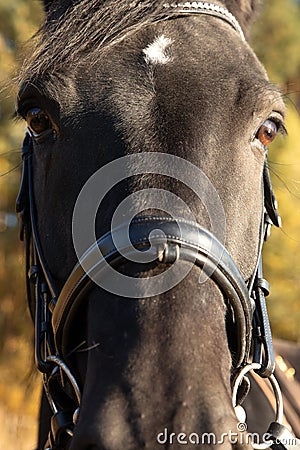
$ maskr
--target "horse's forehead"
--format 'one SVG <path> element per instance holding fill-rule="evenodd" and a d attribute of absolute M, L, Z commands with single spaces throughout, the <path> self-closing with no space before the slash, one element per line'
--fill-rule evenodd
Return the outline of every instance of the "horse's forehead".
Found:
<path fill-rule="evenodd" d="M 149 44 L 142 50 L 144 57 L 146 63 L 150 65 L 157 65 L 166 64 L 172 60 L 171 50 L 172 44 L 175 42 L 171 38 L 167 37 L 163 34 L 158 36 Z"/>
<path fill-rule="evenodd" d="M 205 103 L 198 100 L 210 97 L 210 104 L 223 104 L 229 109 L 238 97 L 248 109 L 254 112 L 258 101 L 273 103 L 274 91 L 268 84 L 266 72 L 255 56 L 252 50 L 228 24 L 223 25 L 221 20 L 214 19 L 210 22 L 206 18 L 202 18 L 203 23 L 199 31 L 195 34 L 187 21 L 179 27 L 174 25 L 173 20 L 149 26 L 132 35 L 107 49 L 104 53 L 86 50 L 82 57 L 71 58 L 57 68 L 55 61 L 37 82 L 40 91 L 55 99 L 61 105 L 61 116 L 71 116 L 77 121 L 81 113 L 103 110 L 109 103 L 128 104 L 143 100 L 149 101 L 159 94 L 160 98 L 170 98 L 191 109 L 196 103 L 198 111 Z M 187 93 L 191 105 L 187 105 Z M 43 65 L 38 63 L 38 68 Z"/>
<path fill-rule="evenodd" d="M 251 74 L 247 75 L 247 64 L 245 64 L 245 71 L 233 71 L 237 66 L 233 60 L 231 74 L 227 73 L 227 67 L 223 66 L 220 57 L 218 63 L 211 64 L 213 58 L 207 60 L 204 54 L 199 59 L 199 54 L 194 54 L 193 50 L 189 44 L 182 43 L 179 36 L 166 32 L 160 32 L 143 39 L 142 42 L 130 41 L 122 43 L 121 47 L 117 46 L 103 58 L 99 57 L 99 61 L 85 59 L 79 70 L 74 70 L 77 90 L 85 95 L 89 90 L 93 94 L 89 97 L 92 102 L 103 95 L 105 100 L 110 93 L 113 97 L 122 90 L 122 97 L 129 97 L 149 92 L 154 94 L 160 82 L 165 80 L 168 84 L 164 87 L 167 95 L 172 89 L 172 85 L 181 80 L 182 84 L 187 83 L 194 85 L 198 84 L 197 89 L 202 90 L 206 89 L 205 82 L 209 85 L 216 82 L 226 88 L 227 81 L 237 79 L 248 82 L 249 86 L 253 85 Z M 217 59 L 219 52 L 213 51 Z M 236 59 L 233 51 L 232 60 Z M 94 69 L 90 71 L 90 63 Z"/>
<path fill-rule="evenodd" d="M 273 95 L 265 70 L 256 57 L 252 50 L 247 44 L 243 43 L 238 35 L 233 33 L 230 42 L 220 40 L 220 33 L 215 36 L 208 36 L 203 26 L 203 40 L 200 35 L 196 38 L 170 26 L 144 32 L 139 36 L 129 39 L 114 47 L 107 57 L 99 59 L 94 66 L 95 70 L 90 76 L 92 89 L 98 85 L 100 94 L 109 84 L 109 90 L 105 89 L 105 97 L 109 91 L 115 98 L 115 91 L 122 92 L 123 98 L 146 94 L 174 95 L 174 87 L 178 86 L 176 97 L 184 97 L 185 89 L 196 90 L 194 98 L 197 102 L 199 98 L 210 94 L 217 102 L 219 96 L 221 101 L 227 98 L 234 101 L 238 91 L 244 99 L 255 102 L 256 95 L 263 93 L 265 97 Z M 93 93 L 97 97 L 97 91 Z"/>
<path fill-rule="evenodd" d="M 144 97 L 149 100 L 154 98 L 156 103 L 165 98 L 191 109 L 197 103 L 197 109 L 207 106 L 213 107 L 217 104 L 223 104 L 229 108 L 243 104 L 252 114 L 259 103 L 265 106 L 281 100 L 281 95 L 269 82 L 265 69 L 258 60 L 250 47 L 241 41 L 238 35 L 234 35 L 230 42 L 219 42 L 218 36 L 210 38 L 204 33 L 205 38 L 203 42 L 190 36 L 184 37 L 179 30 L 163 27 L 159 32 L 142 33 L 142 38 L 138 37 L 123 43 L 120 47 L 116 46 L 111 53 L 108 63 L 100 64 L 100 68 L 96 69 L 93 82 L 100 85 L 99 93 L 104 92 L 105 101 L 109 97 L 119 103 L 131 101 L 135 102 Z M 106 83 L 109 79 L 109 89 L 101 89 Z M 172 105 L 167 103 L 167 108 Z"/>

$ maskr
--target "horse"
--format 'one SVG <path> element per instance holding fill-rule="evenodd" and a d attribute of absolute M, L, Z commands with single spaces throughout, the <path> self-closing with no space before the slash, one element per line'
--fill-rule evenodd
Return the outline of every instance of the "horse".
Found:
<path fill-rule="evenodd" d="M 275 421 L 281 434 L 284 425 L 280 425 L 280 391 L 273 373 L 275 364 L 264 298 L 269 288 L 262 275 L 261 250 L 272 224 L 281 226 L 268 172 L 267 147 L 284 128 L 285 108 L 280 91 L 269 81 L 265 70 L 247 42 L 251 22 L 257 10 L 256 0 L 217 0 L 213 3 L 203 2 L 170 3 L 124 0 L 44 0 L 45 20 L 35 39 L 35 43 L 20 72 L 17 112 L 27 123 L 28 131 L 23 144 L 23 174 L 17 204 L 22 223 L 21 236 L 26 242 L 26 272 L 28 303 L 35 325 L 35 359 L 44 381 L 38 449 L 101 450 L 178 448 L 185 447 L 251 449 L 254 442 L 245 440 L 244 416 L 241 404 L 249 389 L 247 374 L 253 369 L 263 377 L 270 379 L 279 405 Z M 277 438 L 275 427 L 268 435 Z"/>

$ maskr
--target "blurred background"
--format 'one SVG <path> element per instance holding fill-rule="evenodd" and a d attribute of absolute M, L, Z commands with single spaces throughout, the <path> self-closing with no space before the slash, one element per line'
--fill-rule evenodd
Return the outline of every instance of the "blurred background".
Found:
<path fill-rule="evenodd" d="M 13 119 L 16 88 L 13 80 L 26 51 L 26 42 L 38 28 L 43 16 L 41 6 L 37 0 L 0 0 L 0 225 L 0 450 L 34 450 L 36 431 L 36 419 L 38 410 L 40 390 L 40 377 L 34 370 L 32 345 L 33 341 L 33 329 L 26 306 L 24 275 L 24 247 L 19 241 L 14 204 L 19 185 L 21 162 L 21 145 L 25 129 L 24 124 L 17 124 Z M 268 301 L 273 336 L 300 342 L 300 133 L 300 2 L 296 0 L 265 0 L 252 32 L 251 42 L 258 56 L 265 66 L 272 82 L 279 86 L 284 96 L 288 110 L 287 122 L 288 136 L 278 138 L 269 150 L 270 169 L 283 223 L 282 230 L 273 229 L 271 238 L 265 247 L 264 253 L 265 275 L 271 284 L 271 294 Z"/>

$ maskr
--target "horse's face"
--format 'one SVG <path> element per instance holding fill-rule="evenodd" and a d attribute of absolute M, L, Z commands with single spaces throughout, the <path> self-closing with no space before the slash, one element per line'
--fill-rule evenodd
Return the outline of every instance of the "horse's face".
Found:
<path fill-rule="evenodd" d="M 45 29 L 45 42 L 52 42 L 27 69 L 26 78 L 20 93 L 19 108 L 24 113 L 38 107 L 51 119 L 38 120 L 43 129 L 55 128 L 57 138 L 48 137 L 34 144 L 34 184 L 39 233 L 47 263 L 60 289 L 76 262 L 72 238 L 72 214 L 77 197 L 84 184 L 96 170 L 119 157 L 142 152 L 161 152 L 184 158 L 203 171 L 218 193 L 224 209 L 226 221 L 226 245 L 246 281 L 251 276 L 256 265 L 263 205 L 262 174 L 265 151 L 259 130 L 268 118 L 277 124 L 283 120 L 284 110 L 280 94 L 269 84 L 265 72 L 250 48 L 228 24 L 217 18 L 205 16 L 183 17 L 138 28 L 120 41 L 100 46 L 96 51 L 97 38 L 83 34 L 79 27 L 88 17 L 92 20 L 94 2 L 81 2 L 86 5 L 81 24 L 78 16 L 84 7 L 75 6 L 78 29 L 70 24 L 52 36 Z M 226 327 L 226 308 L 220 289 L 209 280 L 199 285 L 199 271 L 195 267 L 180 284 L 159 296 L 140 300 L 124 299 L 95 287 L 76 316 L 69 341 L 70 363 L 83 385 L 83 400 L 71 449 L 115 449 L 161 448 L 155 437 L 166 428 L 172 433 L 236 432 L 236 421 L 231 403 L 230 373 L 232 356 L 229 350 Z M 112 216 L 118 204 L 132 192 L 152 187 L 172 192 L 188 204 L 199 224 L 209 229 L 209 195 L 202 201 L 182 183 L 173 178 L 162 176 L 157 166 L 157 175 L 135 176 L 121 182 L 110 191 L 101 205 L 96 222 L 97 236 L 109 230 Z M 247 20 L 244 12 L 252 2 L 234 2 L 232 10 L 244 25 Z M 153 205 L 137 198 L 139 211 L 163 209 L 160 204 Z M 137 275 L 136 266 L 129 264 L 122 269 L 128 275 Z M 185 214 L 179 201 L 173 206 L 178 217 Z M 152 275 L 162 270 L 152 265 L 142 275 Z M 50 58 L 55 54 L 51 46 L 58 47 L 61 61 Z M 72 7 L 63 23 L 72 17 Z M 61 14 L 59 8 L 49 19 Z M 74 349 L 84 341 L 78 352 Z"/>

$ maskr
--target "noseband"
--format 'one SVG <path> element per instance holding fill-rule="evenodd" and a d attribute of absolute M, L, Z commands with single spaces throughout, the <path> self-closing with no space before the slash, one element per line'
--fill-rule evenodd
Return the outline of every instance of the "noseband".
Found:
<path fill-rule="evenodd" d="M 141 251 L 150 248 L 158 264 L 172 264 L 178 260 L 189 261 L 208 273 L 212 281 L 218 286 L 231 313 L 236 330 L 234 346 L 233 389 L 233 407 L 241 404 L 249 389 L 245 375 L 252 368 L 262 377 L 270 379 L 277 399 L 278 409 L 275 422 L 270 426 L 271 434 L 276 440 L 286 429 L 281 423 L 282 400 L 279 388 L 273 374 L 275 365 L 271 334 L 265 300 L 265 296 L 269 294 L 269 286 L 262 274 L 262 252 L 263 242 L 269 237 L 271 225 L 280 226 L 275 197 L 271 185 L 267 163 L 265 160 L 263 175 L 264 211 L 262 215 L 261 234 L 256 268 L 250 280 L 245 281 L 232 258 L 223 245 L 207 230 L 195 223 L 179 219 L 175 220 L 168 217 L 140 216 L 131 221 L 129 233 L 132 246 Z M 47 450 L 62 448 L 72 435 L 77 418 L 80 405 L 80 391 L 75 378 L 64 361 L 66 353 L 65 342 L 72 326 L 74 317 L 89 291 L 94 285 L 92 277 L 104 277 L 106 262 L 116 268 L 125 262 L 133 250 L 126 245 L 116 248 L 114 244 L 114 237 L 118 237 L 120 243 L 127 228 L 122 225 L 99 238 L 86 252 L 74 269 L 59 293 L 45 261 L 38 233 L 35 209 L 32 166 L 32 137 L 27 133 L 22 147 L 23 168 L 21 184 L 17 202 L 17 210 L 21 217 L 21 239 L 26 241 L 27 298 L 35 324 L 35 356 L 37 368 L 44 374 L 44 388 L 53 412 Z M 164 4 L 164 10 L 175 10 L 177 16 L 188 14 L 204 14 L 220 18 L 231 25 L 244 40 L 243 32 L 236 18 L 226 9 L 210 3 L 203 2 Z M 57 386 L 61 394 L 69 398 L 67 407 L 55 394 L 53 386 Z M 89 260 L 93 261 L 88 271 L 83 269 Z M 153 236 L 152 231 L 161 230 Z M 102 257 L 97 258 L 100 249 Z"/>

